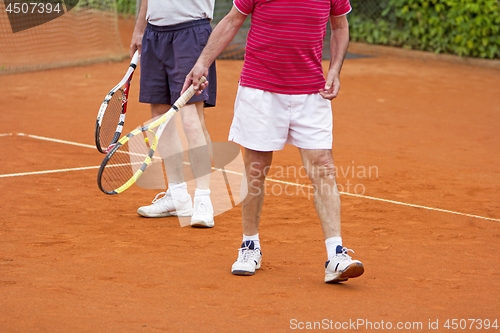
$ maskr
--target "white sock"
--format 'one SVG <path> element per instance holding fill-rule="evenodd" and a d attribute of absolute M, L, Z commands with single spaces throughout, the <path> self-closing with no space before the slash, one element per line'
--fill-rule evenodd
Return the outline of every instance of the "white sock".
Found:
<path fill-rule="evenodd" d="M 210 196 L 211 192 L 210 189 L 204 189 L 196 188 L 195 193 L 195 197 L 202 196 Z"/>
<path fill-rule="evenodd" d="M 168 183 L 168 188 L 170 191 L 172 198 L 176 198 L 180 201 L 184 202 L 191 198 L 187 190 L 187 185 L 184 181 L 184 183 Z"/>
<path fill-rule="evenodd" d="M 260 246 L 259 233 L 256 234 L 251 236 L 247 236 L 243 234 L 243 242 L 248 241 L 253 241 L 255 246 L 255 248 L 260 248 Z"/>
<path fill-rule="evenodd" d="M 327 249 L 327 254 L 328 258 L 332 258 L 336 253 L 337 246 L 342 246 L 342 238 L 340 237 L 331 237 L 325 240 L 325 244 Z"/>

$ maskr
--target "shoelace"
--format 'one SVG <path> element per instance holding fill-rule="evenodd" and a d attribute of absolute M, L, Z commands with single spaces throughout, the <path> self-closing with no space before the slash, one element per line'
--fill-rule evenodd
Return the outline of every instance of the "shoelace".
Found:
<path fill-rule="evenodd" d="M 194 205 L 194 210 L 196 210 L 196 211 L 204 214 L 208 214 L 210 212 L 209 209 L 208 205 L 207 205 L 202 201 L 196 201 Z"/>
<path fill-rule="evenodd" d="M 336 256 L 345 258 L 346 259 L 351 259 L 351 257 L 346 253 L 350 252 L 354 252 L 353 253 L 355 252 L 351 249 L 347 249 L 346 247 L 343 247 L 341 253 L 336 254 Z"/>
<path fill-rule="evenodd" d="M 153 200 L 152 202 L 153 204 L 160 200 L 164 199 L 167 195 L 167 192 L 162 192 L 158 194 L 157 194 Z M 160 199 L 159 196 L 160 196 L 163 195 Z"/>
<path fill-rule="evenodd" d="M 241 257 L 241 260 L 239 261 L 246 262 L 250 260 L 250 256 L 252 256 L 256 250 L 252 250 L 247 247 L 246 247 L 238 249 L 240 250 L 239 260 Z"/>

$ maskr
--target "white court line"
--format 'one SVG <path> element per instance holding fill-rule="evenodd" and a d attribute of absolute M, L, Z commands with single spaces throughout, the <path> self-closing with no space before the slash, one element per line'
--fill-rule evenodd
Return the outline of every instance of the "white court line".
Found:
<path fill-rule="evenodd" d="M 84 170 L 97 169 L 101 166 L 91 166 L 87 167 L 83 167 L 71 168 L 64 169 L 48 170 L 42 171 L 26 172 L 22 173 L 4 174 L 0 174 L 0 178 L 14 177 L 21 176 L 35 175 L 40 174 L 44 174 L 57 173 L 71 171 L 77 171 Z"/>
<path fill-rule="evenodd" d="M 500 219 L 490 218 L 477 215 L 470 214 L 464 213 L 448 210 L 430 207 L 420 205 L 412 204 L 391 200 L 374 197 L 346 192 L 339 191 L 340 194 L 350 196 L 366 199 L 384 202 L 405 206 L 423 209 L 453 214 L 470 217 L 500 222 Z M 276 182 L 279 183 L 296 186 L 310 188 L 312 189 L 314 187 L 312 185 L 300 184 L 278 180 L 270 178 L 266 178 L 266 181 Z"/>
<path fill-rule="evenodd" d="M 47 141 L 72 145 L 89 148 L 95 148 L 95 146 L 86 144 L 77 143 L 69 141 L 56 139 L 50 138 L 34 135 L 27 134 L 21 133 L 16 133 L 15 135 L 21 136 L 25 136 L 31 138 Z"/>
<path fill-rule="evenodd" d="M 339 191 L 340 194 L 349 196 L 378 201 L 399 205 L 416 208 L 452 214 L 469 217 L 493 221 L 500 222 L 500 219 L 491 218 L 448 210 L 436 208 L 413 204 L 392 200 L 357 194 Z M 91 166 L 89 167 L 75 168 L 43 171 L 12 174 L 0 174 L 0 178 L 20 176 L 39 174 L 55 173 L 60 172 L 84 170 L 97 169 L 101 166 Z M 68 141 L 21 133 L 16 133 L 15 135 L 24 136 L 36 139 L 73 145 L 89 148 L 95 148 L 95 146 Z M 301 184 L 269 178 L 265 178 L 268 181 L 299 187 L 313 188 L 311 185 Z M 229 170 L 224 170 L 228 173 L 243 176 L 242 173 Z M 13 135 L 12 133 L 0 134 L 0 137 Z M 222 171 L 221 169 L 211 168 L 217 171 Z M 190 163 L 184 162 L 186 164 Z"/>

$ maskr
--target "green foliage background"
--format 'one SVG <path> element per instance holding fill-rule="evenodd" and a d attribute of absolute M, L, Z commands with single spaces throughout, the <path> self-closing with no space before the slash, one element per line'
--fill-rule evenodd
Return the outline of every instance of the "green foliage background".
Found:
<path fill-rule="evenodd" d="M 500 0 L 381 0 L 377 1 L 369 0 L 352 0 L 353 10 L 349 17 L 351 40 L 375 44 L 391 45 L 440 53 L 448 53 L 463 56 L 486 58 L 500 58 Z M 380 10 L 375 15 L 367 10 L 366 3 L 379 3 Z"/>
<path fill-rule="evenodd" d="M 136 0 L 117 0 L 117 11 L 122 14 L 129 15 L 135 15 L 136 7 Z"/>

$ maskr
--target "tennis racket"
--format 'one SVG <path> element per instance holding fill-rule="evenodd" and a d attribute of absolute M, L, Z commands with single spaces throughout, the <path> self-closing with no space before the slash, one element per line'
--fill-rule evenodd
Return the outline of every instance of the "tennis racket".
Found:
<path fill-rule="evenodd" d="M 100 107 L 96 121 L 95 132 L 95 143 L 99 152 L 106 153 L 109 147 L 117 142 L 122 132 L 126 114 L 129 90 L 131 81 L 139 59 L 139 54 L 137 50 L 132 58 L 132 59 L 128 69 L 124 77 L 106 96 Z"/>
<path fill-rule="evenodd" d="M 179 98 L 173 105 L 170 110 L 155 120 L 146 125 L 136 129 L 120 139 L 115 145 L 110 148 L 99 169 L 97 180 L 99 188 L 106 194 L 117 194 L 123 192 L 136 182 L 143 173 L 152 160 L 156 160 L 161 161 L 161 157 L 154 156 L 157 148 L 158 142 L 168 122 L 176 112 L 178 112 L 196 92 L 192 84 Z M 206 81 L 206 77 L 202 77 L 199 82 L 200 85 Z"/>

